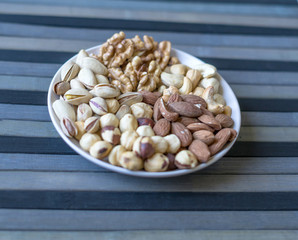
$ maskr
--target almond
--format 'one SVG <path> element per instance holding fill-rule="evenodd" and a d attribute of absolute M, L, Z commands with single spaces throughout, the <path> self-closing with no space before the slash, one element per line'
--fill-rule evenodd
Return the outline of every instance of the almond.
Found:
<path fill-rule="evenodd" d="M 207 145 L 203 142 L 199 140 L 194 140 L 191 144 L 188 149 L 196 156 L 199 161 L 203 163 L 207 162 L 211 155 L 211 154 L 209 150 Z"/>
<path fill-rule="evenodd" d="M 220 122 L 220 123 L 223 129 L 224 128 L 228 128 L 232 126 L 233 126 L 234 122 L 232 118 L 231 117 L 224 114 L 220 114 L 216 115 L 215 119 Z"/>
<path fill-rule="evenodd" d="M 214 117 L 214 114 L 205 108 L 201 107 L 200 109 L 201 109 L 203 115 L 207 115 L 211 117 Z"/>
<path fill-rule="evenodd" d="M 180 93 L 175 93 L 171 95 L 170 96 L 167 102 L 169 104 L 173 102 L 178 102 L 182 101 L 182 99 L 180 95 L 178 94 Z"/>
<path fill-rule="evenodd" d="M 195 139 L 196 139 L 200 140 L 206 144 L 209 145 L 213 143 L 214 141 L 214 134 L 212 132 L 205 130 L 199 130 L 201 131 L 197 131 L 193 133 L 194 140 Z"/>
<path fill-rule="evenodd" d="M 231 136 L 231 130 L 228 128 L 227 128 L 220 130 L 215 136 L 215 138 L 214 143 L 209 146 L 209 149 L 211 153 L 211 155 L 213 155 L 219 152 L 224 146 L 227 143 Z"/>
<path fill-rule="evenodd" d="M 193 104 L 198 105 L 202 107 L 207 108 L 207 104 L 205 100 L 203 98 L 196 95 L 193 95 L 189 94 L 187 95 L 181 95 L 181 99 L 182 97 L 183 101 L 188 102 Z"/>
<path fill-rule="evenodd" d="M 198 118 L 200 121 L 213 128 L 216 130 L 220 130 L 221 129 L 221 125 L 215 118 L 208 115 L 203 115 Z"/>
<path fill-rule="evenodd" d="M 187 126 L 193 123 L 197 123 L 200 121 L 196 118 L 182 117 L 180 117 L 177 121 L 181 123 L 185 126 Z"/>
<path fill-rule="evenodd" d="M 170 131 L 171 125 L 169 121 L 165 119 L 161 119 L 156 122 L 154 128 L 153 126 L 153 131 L 154 131 L 156 135 L 164 137 L 164 136 L 168 135 L 168 134 Z"/>
<path fill-rule="evenodd" d="M 203 123 L 199 123 L 199 122 L 197 123 L 192 123 L 188 125 L 187 126 L 188 129 L 193 132 L 201 130 L 206 130 L 212 132 L 214 132 L 214 129 Z"/>
<path fill-rule="evenodd" d="M 178 113 L 169 111 L 163 99 L 161 97 L 159 100 L 159 109 L 162 116 L 169 121 L 176 121 L 178 119 L 179 115 Z M 172 104 L 174 104 L 173 102 Z"/>
<path fill-rule="evenodd" d="M 143 102 L 149 104 L 153 106 L 158 99 L 158 98 L 162 96 L 163 95 L 159 92 L 154 92 L 144 91 L 140 91 L 141 95 L 142 93 L 143 98 Z"/>
<path fill-rule="evenodd" d="M 179 114 L 182 116 L 189 117 L 197 117 L 202 115 L 202 110 L 201 112 L 200 108 L 196 107 L 194 104 L 186 102 L 173 102 L 168 105 L 170 110 Z"/>
<path fill-rule="evenodd" d="M 177 122 L 173 122 L 171 127 L 172 131 L 172 133 L 176 135 L 179 139 L 181 143 L 181 147 L 185 147 L 190 145 L 192 141 L 192 135 L 190 131 L 181 123 Z"/>
<path fill-rule="evenodd" d="M 237 131 L 235 129 L 229 128 L 227 129 L 230 129 L 231 135 L 228 141 L 231 142 L 237 137 Z"/>
<path fill-rule="evenodd" d="M 159 119 L 163 118 L 162 117 L 159 107 L 160 103 L 160 99 L 162 98 L 160 98 L 155 102 L 153 110 L 153 118 L 156 123 Z"/>

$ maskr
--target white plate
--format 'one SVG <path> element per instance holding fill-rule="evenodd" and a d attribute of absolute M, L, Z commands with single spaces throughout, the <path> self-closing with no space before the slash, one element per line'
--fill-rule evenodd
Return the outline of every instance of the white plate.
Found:
<path fill-rule="evenodd" d="M 59 134 L 66 143 L 76 152 L 88 160 L 102 167 L 110 170 L 116 172 L 128 175 L 140 177 L 159 178 L 167 177 L 171 177 L 188 174 L 202 169 L 213 164 L 221 158 L 228 152 L 235 142 L 237 138 L 232 142 L 231 142 L 221 151 L 217 154 L 212 157 L 207 163 L 200 164 L 196 168 L 192 169 L 178 170 L 163 172 L 132 171 L 119 167 L 113 165 L 101 160 L 95 158 L 90 155 L 86 152 L 80 148 L 79 143 L 76 139 L 71 139 L 65 136 L 61 129 L 59 121 L 55 114 L 53 110 L 52 105 L 55 100 L 60 98 L 53 91 L 53 87 L 54 83 L 60 81 L 60 76 L 61 66 L 51 81 L 48 93 L 48 108 L 51 119 L 55 127 Z M 241 114 L 239 104 L 235 95 L 230 87 L 226 81 L 222 77 L 220 81 L 222 88 L 222 93 L 226 102 L 232 109 L 232 117 L 234 121 L 234 125 L 233 127 L 238 133 L 237 137 L 238 137 L 241 123 Z M 179 50 L 173 49 L 170 55 L 177 56 L 180 62 L 190 67 L 203 62 L 191 55 Z M 91 53 L 98 54 L 100 46 L 96 46 L 86 50 L 89 54 Z M 67 61 L 75 61 L 77 54 L 70 59 Z"/>

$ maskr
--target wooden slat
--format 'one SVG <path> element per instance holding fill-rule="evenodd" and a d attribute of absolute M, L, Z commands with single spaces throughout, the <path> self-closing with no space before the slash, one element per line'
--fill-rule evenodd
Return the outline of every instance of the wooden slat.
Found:
<path fill-rule="evenodd" d="M 127 37 L 132 37 L 137 34 L 141 36 L 146 34 L 154 37 L 156 41 L 170 40 L 173 44 L 182 45 L 182 44 L 189 45 L 220 46 L 256 47 L 269 48 L 297 48 L 298 44 L 297 37 L 270 36 L 251 36 L 233 35 L 194 33 L 164 32 L 157 32 L 140 30 L 138 31 L 126 30 L 125 32 Z M 5 36 L 31 37 L 34 38 L 63 39 L 93 41 L 99 43 L 104 42 L 116 32 L 121 30 L 119 29 L 111 30 L 72 28 L 49 26 L 41 26 L 13 23 L 1 23 L 0 28 L 0 33 Z"/>
<path fill-rule="evenodd" d="M 149 230 L 153 229 L 158 230 L 236 230 L 247 230 L 251 229 L 258 230 L 273 230 L 278 229 L 293 230 L 297 230 L 297 212 L 279 211 L 280 212 L 266 211 L 252 212 L 248 211 L 212 212 L 213 211 L 193 212 L 164 212 L 158 211 L 154 212 L 142 211 L 135 212 L 123 211 L 76 211 L 50 210 L 24 210 L 2 209 L 0 212 L 0 229 L 3 230 L 89 230 Z"/>
<path fill-rule="evenodd" d="M 189 53 L 196 56 L 200 57 L 219 58 L 242 59 L 270 60 L 291 61 L 298 61 L 298 50 L 292 49 L 271 49 L 267 48 L 263 49 L 259 48 L 258 49 L 252 48 L 243 48 L 232 46 L 234 47 L 199 46 L 177 45 L 172 46 L 176 48 Z M 55 51 L 68 52 L 77 52 L 82 48 L 86 49 L 100 44 L 100 42 L 94 41 L 63 40 L 34 38 L 5 37 L 0 37 L 0 49 L 23 50 Z"/>
<path fill-rule="evenodd" d="M 16 175 L 16 171 L 6 171 L 0 173 L 0 190 L 8 190 L 12 191 L 23 190 L 33 190 L 78 191 L 119 191 L 123 192 L 127 191 L 140 192 L 218 192 L 269 192 L 276 191 L 281 192 L 294 191 L 298 191 L 298 187 L 296 183 L 298 180 L 298 175 L 237 175 L 237 177 L 234 175 L 188 175 L 180 177 L 178 182 L 176 178 L 161 179 L 152 179 L 140 178 L 136 182 L 136 178 L 115 173 L 69 172 L 35 172 L 19 171 Z"/>
<path fill-rule="evenodd" d="M 17 239 L 28 240 L 41 239 L 50 240 L 48 239 L 65 240 L 79 240 L 83 239 L 94 240 L 109 240 L 113 239 L 130 240 L 149 240 L 147 239 L 163 240 L 167 239 L 178 240 L 182 239 L 195 240 L 199 239 L 202 240 L 218 239 L 225 240 L 238 240 L 236 239 L 247 240 L 255 239 L 264 240 L 268 239 L 275 240 L 295 240 L 298 234 L 298 230 L 225 230 L 216 230 L 218 231 L 210 230 L 153 230 L 127 231 L 122 231 L 0 231 L 0 240 Z"/>
<path fill-rule="evenodd" d="M 54 128 L 51 122 L 28 121 L 12 120 L 0 120 L 0 136 L 10 136 L 33 137 L 43 137 L 50 138 L 55 137 L 55 138 L 59 137 L 58 133 Z M 238 141 L 242 141 L 247 142 L 247 141 L 266 142 L 298 142 L 298 127 L 242 127 L 239 136 Z"/>
<path fill-rule="evenodd" d="M 70 155 L 24 154 L 0 153 L 0 171 L 60 171 L 69 172 L 73 171 L 80 172 L 109 172 L 109 170 L 100 167 L 90 162 L 78 155 Z M 298 174 L 298 157 L 243 157 L 239 158 L 235 157 L 225 157 L 215 164 L 201 171 L 193 174 L 203 175 L 201 174 L 234 174 L 238 175 L 243 174 L 250 174 L 254 175 L 265 174 Z"/>
<path fill-rule="evenodd" d="M 237 4 L 233 4 L 229 2 L 219 3 L 221 2 L 213 3 L 211 1 L 201 2 L 183 2 L 183 3 L 176 1 L 169 4 L 165 2 L 154 1 L 154 5 L 149 1 L 143 1 L 139 2 L 133 1 L 102 1 L 104 0 L 97 1 L 91 0 L 83 3 L 79 0 L 67 1 L 66 0 L 62 1 L 57 0 L 51 1 L 45 0 L 41 1 L 33 0 L 27 1 L 25 3 L 36 4 L 40 4 L 61 6 L 92 7 L 98 7 L 122 9 L 130 9 L 141 10 L 145 9 L 152 10 L 163 10 L 177 12 L 186 12 L 207 13 L 218 13 L 235 14 L 251 15 L 274 16 L 284 16 L 293 17 L 297 16 L 297 9 L 286 6 L 280 5 L 274 5 L 270 4 L 265 6 L 260 4 L 259 0 L 257 4 L 253 4 L 250 0 L 249 4 L 245 3 L 240 3 L 237 0 Z M 10 1 L 4 0 L 1 2 L 14 3 L 23 3 L 23 0 L 18 0 Z"/>
<path fill-rule="evenodd" d="M 164 21 L 171 22 L 214 24 L 233 24 L 237 23 L 238 26 L 249 26 L 268 27 L 287 28 L 298 29 L 298 20 L 294 18 L 279 17 L 278 22 L 275 17 L 252 16 L 239 15 L 203 13 L 179 12 L 172 13 L 167 11 L 134 10 L 126 9 L 125 11 L 121 9 L 120 10 L 113 8 L 91 8 L 56 6 L 52 6 L 21 4 L 0 3 L 0 13 L 5 14 L 16 14 L 35 15 L 52 16 L 75 17 L 102 18 L 114 19 L 117 15 L 117 19 L 134 20 Z"/>

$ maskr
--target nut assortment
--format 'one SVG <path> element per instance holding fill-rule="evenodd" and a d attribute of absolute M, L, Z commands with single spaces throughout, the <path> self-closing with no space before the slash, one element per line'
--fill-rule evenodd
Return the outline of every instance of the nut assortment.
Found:
<path fill-rule="evenodd" d="M 142 40 L 138 35 L 128 40 L 123 32 L 115 34 L 100 47 L 98 55 L 88 54 L 84 49 L 79 52 L 75 62 L 70 61 L 63 65 L 61 72 L 60 81 L 55 84 L 53 91 L 61 97 L 53 103 L 53 109 L 60 122 L 62 130 L 67 137 L 77 139 L 82 149 L 89 152 L 91 156 L 108 162 L 113 165 L 135 171 L 142 170 L 153 172 L 160 172 L 178 169 L 190 169 L 208 161 L 214 155 L 223 149 L 227 143 L 233 141 L 238 134 L 233 128 L 234 121 L 231 117 L 232 109 L 227 105 L 221 93 L 221 87 L 216 68 L 209 64 L 201 63 L 192 68 L 180 63 L 178 58 L 171 56 L 171 42 L 165 41 L 158 43 L 151 37 L 145 35 Z"/>

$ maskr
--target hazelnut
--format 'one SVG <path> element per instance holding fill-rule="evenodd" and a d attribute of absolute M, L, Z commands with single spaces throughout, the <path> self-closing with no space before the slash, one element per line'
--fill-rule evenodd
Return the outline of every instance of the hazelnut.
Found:
<path fill-rule="evenodd" d="M 168 143 L 168 147 L 167 152 L 170 153 L 174 154 L 180 149 L 181 145 L 181 143 L 178 137 L 174 134 L 171 134 L 164 137 L 164 138 L 167 142 Z"/>
<path fill-rule="evenodd" d="M 155 124 L 155 123 L 152 119 L 148 118 L 138 118 L 137 121 L 138 121 L 138 125 L 140 126 L 144 125 L 148 125 L 152 127 L 153 128 Z"/>
<path fill-rule="evenodd" d="M 84 122 L 84 128 L 86 132 L 90 133 L 94 133 L 98 131 L 100 127 L 100 121 L 98 117 L 94 116 L 89 118 Z"/>
<path fill-rule="evenodd" d="M 142 159 L 145 159 L 151 157 L 155 152 L 153 145 L 153 142 L 150 137 L 140 137 L 134 142 L 133 147 L 133 151 L 139 155 Z"/>
<path fill-rule="evenodd" d="M 198 161 L 194 154 L 188 150 L 182 150 L 176 155 L 175 160 L 175 165 L 180 169 L 187 169 L 194 168 L 198 165 Z"/>
<path fill-rule="evenodd" d="M 175 155 L 170 153 L 169 152 L 166 156 L 168 157 L 169 161 L 168 169 L 167 170 L 169 171 L 177 169 L 176 165 L 175 164 Z"/>
<path fill-rule="evenodd" d="M 138 127 L 138 123 L 135 117 L 133 116 L 135 115 L 130 114 L 126 114 L 121 118 L 120 122 L 119 127 L 120 125 L 120 129 L 123 134 L 124 131 L 131 130 L 136 130 Z"/>
<path fill-rule="evenodd" d="M 168 143 L 163 137 L 159 136 L 152 136 L 151 139 L 153 142 L 153 146 L 155 150 L 155 152 L 160 153 L 165 153 L 167 151 L 168 147 Z"/>
<path fill-rule="evenodd" d="M 75 122 L 75 125 L 77 129 L 77 134 L 75 136 L 76 139 L 78 140 L 82 139 L 81 138 L 86 132 L 84 128 L 84 122 L 82 121 L 79 121 Z"/>
<path fill-rule="evenodd" d="M 103 115 L 100 119 L 100 123 L 102 128 L 104 128 L 106 126 L 111 126 L 118 127 L 119 125 L 119 120 L 114 114 L 110 113 Z"/>
<path fill-rule="evenodd" d="M 144 169 L 149 172 L 162 172 L 167 170 L 168 169 L 169 161 L 167 157 L 164 154 L 160 153 L 155 153 L 152 157 L 147 159 L 144 163 Z"/>
<path fill-rule="evenodd" d="M 81 138 L 79 144 L 80 142 L 80 146 L 86 151 L 89 151 L 90 147 L 96 142 L 101 140 L 101 137 L 98 135 L 97 134 L 85 133 Z"/>
<path fill-rule="evenodd" d="M 126 130 L 128 131 L 122 132 L 122 134 L 120 140 L 121 145 L 125 147 L 128 150 L 132 150 L 133 145 L 135 141 L 139 136 L 136 131 L 130 130 Z"/>
<path fill-rule="evenodd" d="M 126 150 L 122 145 L 118 145 L 114 147 L 110 153 L 108 159 L 111 164 L 116 166 L 120 166 L 119 160 L 121 156 Z"/>
<path fill-rule="evenodd" d="M 115 114 L 118 110 L 120 106 L 119 102 L 115 99 L 105 99 L 108 109 L 108 112 Z"/>
<path fill-rule="evenodd" d="M 124 168 L 135 171 L 143 169 L 144 163 L 142 159 L 136 155 L 136 153 L 129 151 L 122 153 L 120 158 L 119 161 L 120 165 Z"/>
<path fill-rule="evenodd" d="M 131 106 L 131 110 L 133 115 L 137 118 L 152 118 L 153 112 L 152 108 L 148 104 L 141 102 L 137 103 L 136 103 L 132 105 Z"/>
<path fill-rule="evenodd" d="M 119 144 L 121 135 L 119 128 L 117 128 L 113 126 L 104 126 L 101 131 L 101 135 L 103 139 L 104 140 L 115 145 Z"/>
<path fill-rule="evenodd" d="M 147 125 L 143 125 L 139 127 L 136 130 L 137 133 L 141 136 L 154 136 L 155 134 L 151 126 Z"/>
<path fill-rule="evenodd" d="M 112 149 L 112 145 L 109 143 L 105 141 L 98 141 L 92 145 L 89 151 L 91 156 L 96 157 L 94 158 L 102 159 L 106 157 L 110 152 Z"/>

